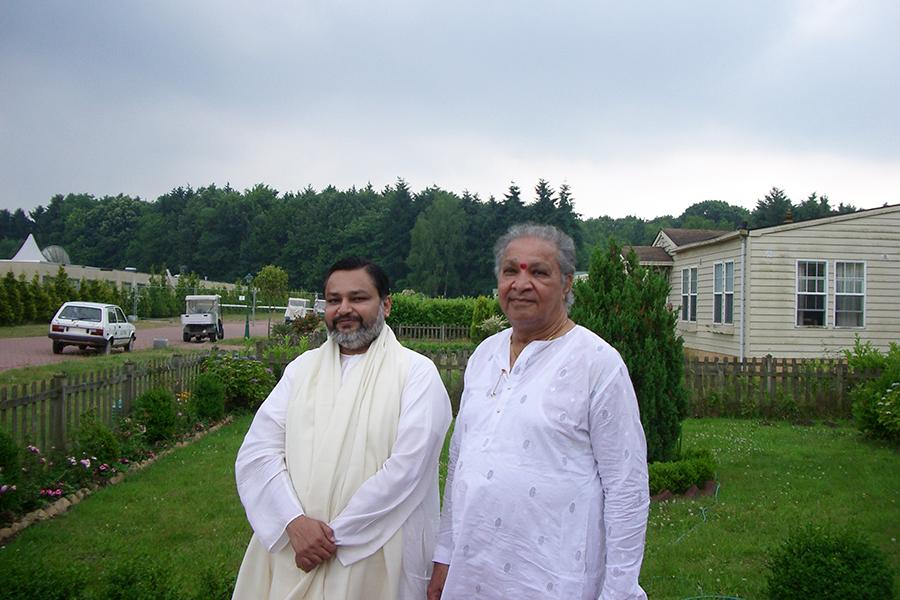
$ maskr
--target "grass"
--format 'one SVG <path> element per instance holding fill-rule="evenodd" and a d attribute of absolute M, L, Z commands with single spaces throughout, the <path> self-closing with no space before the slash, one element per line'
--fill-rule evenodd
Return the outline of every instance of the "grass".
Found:
<path fill-rule="evenodd" d="M 208 345 L 197 350 L 173 347 L 135 351 L 128 353 L 118 351 L 109 355 L 95 354 L 73 355 L 71 359 L 61 362 L 37 366 L 21 367 L 0 372 L 0 385 L 28 384 L 51 379 L 54 374 L 61 373 L 69 375 L 97 372 L 122 366 L 126 361 L 142 362 L 169 357 L 175 354 L 186 355 L 210 350 Z"/>
<path fill-rule="evenodd" d="M 710 448 L 718 458 L 720 488 L 717 497 L 673 501 L 652 505 L 641 582 L 651 599 L 680 599 L 718 595 L 749 599 L 764 598 L 766 551 L 783 540 L 791 528 L 810 522 L 843 525 L 860 530 L 887 555 L 892 569 L 900 571 L 900 506 L 900 457 L 894 449 L 864 441 L 849 427 L 799 427 L 784 423 L 764 425 L 752 420 L 686 420 L 684 427 L 684 447 Z M 174 576 L 187 596 L 196 590 L 200 571 L 213 567 L 235 575 L 251 532 L 234 489 L 233 460 L 250 420 L 247 415 L 192 445 L 178 450 L 144 471 L 129 475 L 122 484 L 100 491 L 58 519 L 32 526 L 0 552 L 0 573 L 31 561 L 49 569 L 74 564 L 90 569 L 99 579 L 119 561 L 148 554 Z"/>

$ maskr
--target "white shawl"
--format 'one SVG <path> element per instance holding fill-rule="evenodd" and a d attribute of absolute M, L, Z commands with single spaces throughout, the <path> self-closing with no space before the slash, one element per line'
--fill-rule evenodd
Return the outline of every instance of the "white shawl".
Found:
<path fill-rule="evenodd" d="M 379 470 L 388 458 L 397 435 L 401 396 L 409 370 L 408 360 L 390 328 L 386 326 L 368 349 L 362 362 L 348 372 L 346 380 L 342 381 L 339 345 L 328 339 L 298 374 L 296 388 L 288 409 L 285 434 L 286 466 L 306 516 L 328 523 L 336 518 L 362 484 Z M 247 549 L 235 587 L 234 599 L 303 600 L 394 600 L 397 596 L 402 560 L 402 528 L 397 531 L 382 548 L 356 549 L 351 553 L 368 558 L 343 566 L 339 539 L 338 556 L 305 573 L 295 565 L 293 549 L 290 544 L 271 555 L 254 536 Z"/>

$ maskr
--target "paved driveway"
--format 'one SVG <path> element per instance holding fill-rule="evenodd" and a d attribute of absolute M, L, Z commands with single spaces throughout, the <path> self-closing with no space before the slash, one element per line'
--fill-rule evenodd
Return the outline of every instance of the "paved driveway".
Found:
<path fill-rule="evenodd" d="M 73 346 L 67 346 L 59 356 L 52 353 L 51 340 L 45 336 L 36 337 L 4 338 L 0 339 L 0 371 L 20 367 L 41 365 L 71 360 L 87 360 L 96 355 L 97 351 L 89 350 L 82 351 Z M 208 340 L 202 343 L 182 341 L 182 328 L 179 323 L 156 328 L 138 329 L 136 333 L 135 350 L 152 348 L 154 339 L 159 338 L 167 339 L 169 346 L 179 347 L 183 346 L 197 349 L 211 346 Z M 242 336 L 244 332 L 244 322 L 226 322 L 224 326 L 226 338 L 234 338 Z M 258 318 L 251 326 L 250 332 L 252 336 L 265 336 L 267 321 Z M 117 348 L 112 351 L 121 354 L 123 349 Z"/>

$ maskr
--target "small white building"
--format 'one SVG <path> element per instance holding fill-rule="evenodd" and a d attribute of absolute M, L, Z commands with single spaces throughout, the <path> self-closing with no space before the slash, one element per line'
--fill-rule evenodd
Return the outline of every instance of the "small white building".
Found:
<path fill-rule="evenodd" d="M 832 358 L 853 345 L 856 335 L 885 352 L 891 342 L 900 342 L 900 204 L 857 212 L 751 230 L 724 231 L 663 229 L 650 247 L 634 247 L 641 263 L 664 271 L 670 280 L 670 305 L 678 310 L 678 327 L 688 353 L 697 356 L 812 358 Z"/>

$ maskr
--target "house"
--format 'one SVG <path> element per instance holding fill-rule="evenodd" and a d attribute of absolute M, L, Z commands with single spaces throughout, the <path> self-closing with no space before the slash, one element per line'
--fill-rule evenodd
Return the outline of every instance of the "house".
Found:
<path fill-rule="evenodd" d="M 641 263 L 664 271 L 670 282 L 670 305 L 678 311 L 678 329 L 689 355 L 747 358 L 771 355 L 777 358 L 833 358 L 853 344 L 856 335 L 884 352 L 891 342 L 900 342 L 900 204 L 764 228 L 732 231 L 663 229 L 650 247 L 633 247 Z"/>

